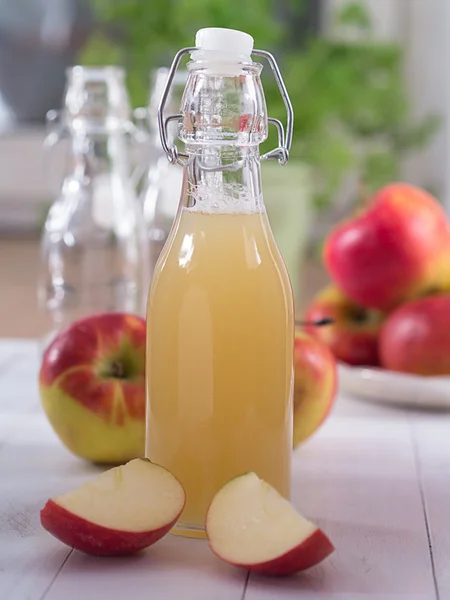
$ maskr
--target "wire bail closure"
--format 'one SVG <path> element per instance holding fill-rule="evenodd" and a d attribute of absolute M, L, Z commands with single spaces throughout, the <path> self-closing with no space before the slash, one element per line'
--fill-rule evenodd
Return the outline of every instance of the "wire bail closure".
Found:
<path fill-rule="evenodd" d="M 278 159 L 279 164 L 283 166 L 288 162 L 290 149 L 292 144 L 293 130 L 293 108 L 285 85 L 280 71 L 274 56 L 269 52 L 262 50 L 253 50 L 252 54 L 265 58 L 268 62 L 273 73 L 281 94 L 287 113 L 287 117 L 286 136 L 283 125 L 278 119 L 268 117 L 268 123 L 276 127 L 278 134 L 278 147 L 262 155 L 260 159 Z M 177 163 L 183 166 L 185 165 L 183 159 L 188 160 L 190 155 L 179 151 L 175 145 L 169 147 L 168 140 L 167 130 L 169 123 L 174 121 L 178 121 L 182 118 L 182 114 L 171 115 L 164 119 L 164 110 L 170 90 L 171 85 L 180 62 L 183 56 L 199 49 L 195 47 L 187 47 L 178 51 L 172 62 L 164 88 L 159 104 L 157 114 L 160 137 L 162 146 L 170 163 L 173 164 Z"/>

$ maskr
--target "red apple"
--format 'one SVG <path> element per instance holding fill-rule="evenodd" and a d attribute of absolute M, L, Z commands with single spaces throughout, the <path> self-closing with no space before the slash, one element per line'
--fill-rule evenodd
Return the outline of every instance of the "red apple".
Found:
<path fill-rule="evenodd" d="M 294 448 L 312 435 L 326 419 L 334 403 L 337 389 L 337 372 L 335 358 L 328 348 L 319 340 L 312 337 L 299 329 L 296 329 L 295 335 L 294 358 L 294 419 L 293 442 Z"/>
<path fill-rule="evenodd" d="M 111 469 L 72 491 L 47 501 L 40 514 L 42 526 L 50 533 L 64 543 L 76 549 L 89 554 L 107 556 L 130 554 L 141 550 L 155 543 L 170 531 L 180 516 L 185 504 L 185 492 L 178 480 L 166 469 L 145 459 L 134 459 L 125 465 Z"/>
<path fill-rule="evenodd" d="M 333 322 L 322 327 L 311 325 L 304 326 L 307 332 L 323 342 L 331 351 L 337 360 L 355 366 L 379 366 L 378 345 L 378 338 L 384 316 L 380 311 L 362 308 L 347 298 L 337 287 L 330 285 L 321 291 L 313 300 L 306 311 L 305 322 L 312 323 L 328 317 L 332 318 Z"/>
<path fill-rule="evenodd" d="M 396 309 L 388 318 L 382 329 L 380 337 L 380 354 L 383 367 L 389 370 L 426 376 L 439 375 L 450 375 L 450 294 L 440 294 L 411 301 Z"/>
<path fill-rule="evenodd" d="M 231 480 L 220 489 L 214 497 L 208 510 L 206 520 L 206 530 L 211 550 L 224 561 L 252 572 L 269 575 L 287 575 L 310 568 L 322 561 L 335 550 L 332 543 L 322 530 L 299 514 L 290 502 L 284 498 L 272 487 L 254 473 L 250 472 Z"/>
<path fill-rule="evenodd" d="M 375 194 L 367 208 L 360 214 L 345 221 L 332 230 L 326 241 L 324 252 L 324 261 L 334 281 L 347 296 L 360 305 L 388 311 L 407 300 L 421 295 L 429 289 L 438 286 L 442 277 L 442 261 L 448 244 L 449 230 L 445 213 L 435 198 L 422 189 L 403 183 L 394 183 L 383 188 Z"/>
<path fill-rule="evenodd" d="M 53 428 L 66 447 L 76 455 L 85 459 L 100 463 L 122 463 L 144 454 L 145 432 L 145 351 L 146 325 L 144 320 L 134 315 L 119 313 L 100 313 L 77 321 L 59 333 L 46 350 L 43 357 L 39 377 L 39 385 L 42 405 Z"/>

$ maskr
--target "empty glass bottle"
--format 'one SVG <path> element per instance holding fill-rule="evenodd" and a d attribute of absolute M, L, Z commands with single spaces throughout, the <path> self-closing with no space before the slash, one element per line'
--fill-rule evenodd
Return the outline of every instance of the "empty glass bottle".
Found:
<path fill-rule="evenodd" d="M 152 274 L 160 253 L 166 241 L 173 223 L 178 207 L 178 201 L 181 191 L 183 175 L 183 167 L 170 165 L 161 144 L 158 125 L 158 107 L 170 70 L 164 66 L 152 72 L 148 106 L 144 109 L 138 109 L 138 117 L 148 133 L 147 137 L 149 153 L 147 170 L 140 193 L 148 235 L 150 270 Z M 187 77 L 187 71 L 180 71 L 175 74 L 166 105 L 166 110 L 168 114 L 175 112 L 180 105 Z M 168 137 L 171 143 L 175 143 L 175 127 L 168 130 Z"/>
<path fill-rule="evenodd" d="M 124 311 L 143 315 L 149 280 L 148 275 L 148 248 L 142 209 L 134 189 L 130 160 L 130 140 L 136 139 L 136 131 L 132 124 L 130 107 L 122 69 L 114 67 L 90 68 L 76 66 L 68 70 L 64 105 L 57 119 L 52 118 L 46 142 L 47 149 L 55 146 L 62 138 L 66 138 L 68 149 L 67 167 L 59 192 L 49 211 L 42 234 L 41 249 L 41 266 L 38 285 L 39 306 L 48 316 L 50 336 L 66 325 L 84 316 L 103 311 Z"/>

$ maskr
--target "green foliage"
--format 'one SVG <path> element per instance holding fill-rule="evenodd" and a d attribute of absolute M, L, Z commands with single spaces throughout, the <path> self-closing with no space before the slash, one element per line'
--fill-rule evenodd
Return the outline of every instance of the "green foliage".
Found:
<path fill-rule="evenodd" d="M 362 30 L 369 32 L 372 30 L 372 24 L 369 16 L 364 6 L 359 2 L 348 2 L 337 15 L 337 25 L 346 25 L 355 26 Z"/>
<path fill-rule="evenodd" d="M 289 23 L 283 24 L 275 19 L 277 0 L 93 0 L 101 26 L 81 57 L 83 64 L 120 63 L 127 69 L 129 90 L 134 106 L 146 104 L 148 97 L 148 72 L 154 67 L 170 64 L 173 55 L 181 47 L 192 45 L 196 30 L 205 26 L 223 26 L 245 30 L 252 34 L 258 47 L 275 50 L 294 108 L 294 140 L 290 157 L 304 161 L 311 167 L 314 178 L 316 207 L 327 206 L 349 172 L 357 173 L 363 186 L 368 192 L 399 177 L 401 162 L 407 154 L 426 145 L 439 125 L 439 119 L 432 115 L 420 121 L 412 119 L 409 100 L 403 79 L 403 55 L 400 45 L 378 41 L 373 36 L 370 15 L 360 1 L 348 2 L 335 16 L 334 24 L 345 33 L 345 37 L 319 36 L 292 45 L 292 34 L 287 31 Z M 264 66 L 263 81 L 270 115 L 285 121 L 285 109 L 269 67 Z M 301 3 L 293 0 L 284 0 L 292 15 L 299 14 Z M 277 137 L 272 131 L 261 152 L 275 146 Z"/>
<path fill-rule="evenodd" d="M 148 99 L 149 70 L 164 65 L 169 65 L 176 51 L 182 47 L 193 46 L 196 31 L 202 27 L 226 27 L 246 30 L 257 40 L 262 40 L 265 45 L 270 45 L 276 42 L 282 30 L 272 16 L 273 0 L 92 0 L 92 4 L 98 16 L 100 28 L 83 52 L 81 59 L 83 64 L 103 64 L 111 58 L 103 42 L 109 35 L 109 44 L 117 52 L 116 61 L 127 69 L 129 91 L 134 106 L 144 105 Z M 102 51 L 98 50 L 101 39 Z"/>
<path fill-rule="evenodd" d="M 295 112 L 294 142 L 291 155 L 302 159 L 312 166 L 315 174 L 317 206 L 326 206 L 349 171 L 357 172 L 365 188 L 369 192 L 399 177 L 402 159 L 410 152 L 426 145 L 439 126 L 439 119 L 434 114 L 416 122 L 412 117 L 402 74 L 402 51 L 397 45 L 366 42 L 345 43 L 324 38 L 311 39 L 302 54 L 292 53 L 285 58 L 283 71 L 287 87 L 293 100 Z M 274 116 L 283 120 L 284 109 L 277 90 L 271 86 L 266 88 L 267 101 Z"/>

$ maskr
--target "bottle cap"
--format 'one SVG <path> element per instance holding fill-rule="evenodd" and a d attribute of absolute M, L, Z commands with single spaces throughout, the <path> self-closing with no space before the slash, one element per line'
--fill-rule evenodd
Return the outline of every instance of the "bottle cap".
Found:
<path fill-rule="evenodd" d="M 195 44 L 199 51 L 216 52 L 228 57 L 239 57 L 249 61 L 253 49 L 254 41 L 252 36 L 247 33 L 237 30 L 222 28 L 203 28 L 198 31 L 196 35 Z"/>

